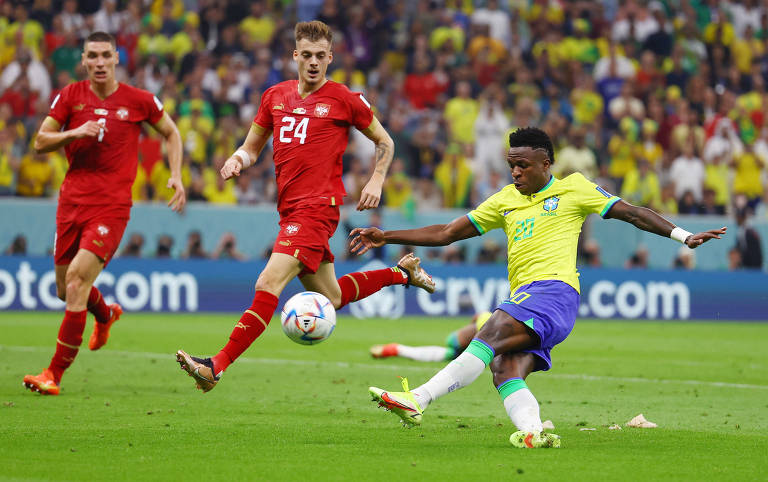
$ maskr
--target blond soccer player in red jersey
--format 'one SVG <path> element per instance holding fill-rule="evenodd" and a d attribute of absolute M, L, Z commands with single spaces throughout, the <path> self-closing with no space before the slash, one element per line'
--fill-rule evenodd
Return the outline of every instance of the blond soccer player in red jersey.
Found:
<path fill-rule="evenodd" d="M 123 309 L 117 304 L 107 305 L 93 282 L 110 260 L 118 246 L 129 218 L 131 203 L 131 189 L 137 170 L 138 157 L 137 146 L 142 122 L 149 122 L 166 140 L 171 176 L 166 186 L 176 191 L 168 204 L 175 211 L 181 211 L 187 201 L 181 179 L 181 137 L 175 124 L 156 97 L 149 92 L 118 82 L 115 76 L 115 68 L 118 63 L 115 40 L 109 33 L 94 32 L 85 39 L 82 60 L 89 79 L 67 85 L 55 99 L 37 134 L 34 145 L 36 152 L 51 152 L 63 147 L 70 166 L 61 188 L 57 210 L 54 255 L 57 294 L 66 304 L 64 318 L 59 331 L 55 353 L 48 368 L 38 375 L 25 375 L 23 383 L 30 390 L 49 395 L 59 395 L 61 375 L 73 362 L 78 352 L 85 326 L 87 310 L 94 314 L 96 321 L 89 343 L 90 350 L 99 350 L 107 341 L 111 325 L 120 318 Z"/>
<path fill-rule="evenodd" d="M 298 79 L 281 82 L 263 93 L 259 109 L 244 143 L 226 162 L 220 172 L 224 179 L 231 179 L 256 160 L 271 136 L 273 140 L 274 160 L 278 191 L 279 233 L 266 266 L 257 279 L 253 301 L 236 324 L 226 345 L 213 358 L 197 358 L 179 350 L 176 355 L 182 369 L 195 379 L 197 387 L 207 392 L 216 385 L 222 372 L 252 344 L 268 325 L 277 306 L 279 296 L 289 281 L 298 276 L 306 289 L 324 294 L 338 308 L 368 296 L 386 286 L 397 284 L 413 285 L 432 292 L 435 284 L 419 265 L 419 259 L 410 254 L 402 258 L 396 267 L 372 271 L 351 273 L 337 279 L 328 241 L 335 231 L 339 220 L 339 207 L 345 194 L 342 178 L 342 155 L 346 148 L 350 125 L 358 129 L 375 143 L 375 171 L 362 190 L 357 207 L 359 211 L 378 207 L 385 176 L 393 156 L 394 142 L 372 112 L 370 105 L 361 94 L 352 92 L 345 86 L 327 79 L 326 70 L 332 59 L 332 33 L 328 26 L 318 21 L 298 23 L 295 28 L 296 48 L 293 55 L 298 67 Z"/>

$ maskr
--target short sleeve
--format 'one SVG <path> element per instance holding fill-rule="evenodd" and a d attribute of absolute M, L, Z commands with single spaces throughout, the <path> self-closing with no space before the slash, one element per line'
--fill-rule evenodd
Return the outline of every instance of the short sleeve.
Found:
<path fill-rule="evenodd" d="M 253 122 L 268 131 L 272 131 L 274 127 L 273 119 L 269 105 L 270 103 L 272 89 L 268 89 L 261 97 L 259 108 Z"/>
<path fill-rule="evenodd" d="M 160 121 L 164 114 L 164 108 L 162 103 L 157 96 L 148 93 L 147 112 L 147 121 L 153 125 Z"/>
<path fill-rule="evenodd" d="M 369 103 L 362 93 L 356 92 L 350 92 L 349 101 L 350 112 L 351 116 L 350 123 L 355 126 L 359 130 L 363 130 L 369 127 L 373 120 L 373 112 Z"/>
<path fill-rule="evenodd" d="M 56 120 L 60 126 L 64 126 L 69 118 L 70 112 L 70 101 L 69 101 L 71 90 L 70 86 L 67 86 L 58 93 L 51 104 L 48 116 Z"/>
<path fill-rule="evenodd" d="M 580 173 L 573 174 L 575 189 L 579 197 L 579 203 L 583 211 L 589 214 L 594 213 L 604 217 L 613 205 L 622 199 L 608 192 L 596 184 L 588 180 Z"/>
<path fill-rule="evenodd" d="M 504 227 L 504 219 L 498 208 L 498 200 L 499 192 L 487 199 L 474 210 L 466 215 L 481 235 L 493 229 Z"/>

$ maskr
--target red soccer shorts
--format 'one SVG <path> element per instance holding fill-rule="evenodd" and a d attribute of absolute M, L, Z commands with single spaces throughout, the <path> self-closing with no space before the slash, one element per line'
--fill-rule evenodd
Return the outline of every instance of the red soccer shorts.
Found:
<path fill-rule="evenodd" d="M 323 261 L 333 262 L 335 258 L 329 247 L 329 240 L 333 235 L 338 225 L 340 214 L 339 206 L 318 205 L 316 206 L 303 206 L 283 211 L 280 218 L 280 231 L 273 247 L 273 252 L 287 254 L 295 257 L 305 266 L 299 276 L 315 273 Z"/>
<path fill-rule="evenodd" d="M 56 224 L 57 223 L 54 253 L 54 265 L 67 265 L 73 260 L 79 249 L 85 249 L 93 253 L 102 260 L 106 266 L 114 254 L 118 247 L 130 216 L 130 206 L 109 206 L 58 204 Z"/>

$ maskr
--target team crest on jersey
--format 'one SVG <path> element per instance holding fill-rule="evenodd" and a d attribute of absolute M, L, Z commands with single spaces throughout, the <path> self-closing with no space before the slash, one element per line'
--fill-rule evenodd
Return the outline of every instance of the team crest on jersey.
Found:
<path fill-rule="evenodd" d="M 103 225 L 99 225 L 97 228 L 98 233 L 102 236 L 106 236 L 109 232 L 109 228 L 107 226 Z"/>
<path fill-rule="evenodd" d="M 286 224 L 285 231 L 287 235 L 295 235 L 300 230 L 301 226 L 301 224 L 297 223 L 291 223 L 287 225 Z"/>
<path fill-rule="evenodd" d="M 124 120 L 128 118 L 129 113 L 127 108 L 123 107 L 122 107 L 118 109 L 116 113 L 119 119 Z"/>
<path fill-rule="evenodd" d="M 298 107 L 293 110 L 292 113 L 297 114 L 304 114 L 306 113 L 306 109 L 302 107 Z"/>
<path fill-rule="evenodd" d="M 324 117 L 328 116 L 331 106 L 327 104 L 318 103 L 315 107 L 315 116 L 320 117 Z"/>
<path fill-rule="evenodd" d="M 543 208 L 546 213 L 542 213 L 543 216 L 554 216 L 558 215 L 554 212 L 558 207 L 558 205 L 560 198 L 556 196 L 554 196 L 545 200 L 543 204 Z"/>

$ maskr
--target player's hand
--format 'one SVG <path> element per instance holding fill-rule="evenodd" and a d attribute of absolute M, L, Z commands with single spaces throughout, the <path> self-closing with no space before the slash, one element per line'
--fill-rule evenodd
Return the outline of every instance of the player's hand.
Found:
<path fill-rule="evenodd" d="M 107 131 L 106 127 L 93 120 L 90 120 L 79 126 L 73 130 L 73 134 L 75 139 L 81 139 L 87 137 L 97 137 L 102 130 L 102 128 L 105 133 Z"/>
<path fill-rule="evenodd" d="M 168 203 L 172 210 L 179 213 L 183 212 L 184 207 L 186 202 L 186 198 L 185 189 L 182 182 L 180 178 L 170 177 L 167 183 L 167 187 L 175 190 L 174 194 Z"/>
<path fill-rule="evenodd" d="M 691 235 L 685 240 L 685 244 L 690 248 L 693 249 L 708 241 L 712 239 L 721 239 L 721 235 L 725 235 L 727 227 L 723 227 L 719 229 L 710 230 Z"/>
<path fill-rule="evenodd" d="M 383 181 L 383 177 L 375 174 L 362 189 L 360 199 L 356 209 L 359 211 L 371 209 L 378 207 L 381 196 Z"/>
<path fill-rule="evenodd" d="M 242 168 L 242 163 L 240 159 L 236 156 L 232 156 L 227 160 L 223 166 L 220 171 L 221 176 L 226 180 L 236 176 L 239 176 Z"/>
<path fill-rule="evenodd" d="M 372 227 L 367 228 L 356 228 L 351 231 L 350 236 L 352 239 L 350 242 L 350 252 L 358 255 L 362 255 L 370 249 L 381 247 L 386 244 L 383 231 L 378 228 Z"/>

